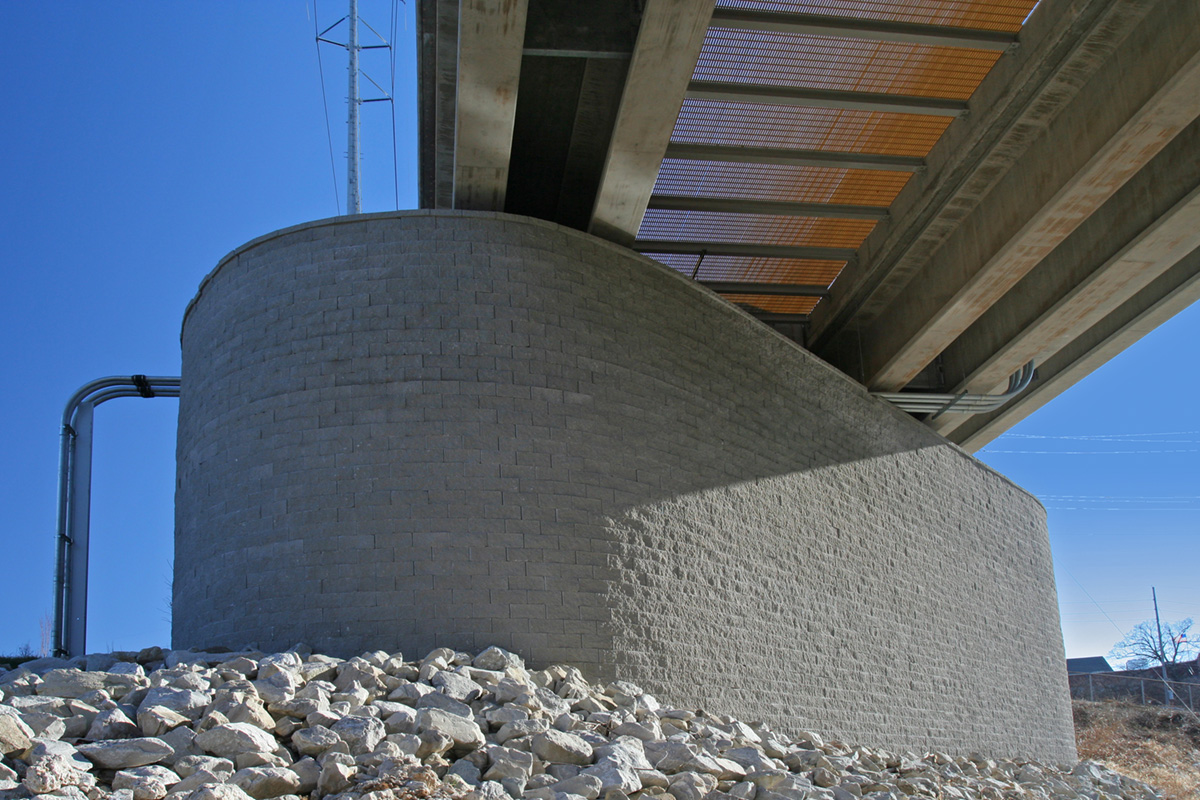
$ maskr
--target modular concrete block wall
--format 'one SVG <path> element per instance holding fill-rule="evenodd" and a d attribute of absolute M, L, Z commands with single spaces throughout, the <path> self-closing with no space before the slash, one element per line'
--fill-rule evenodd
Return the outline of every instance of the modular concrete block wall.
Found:
<path fill-rule="evenodd" d="M 572 230 L 519 217 L 461 212 L 409 212 L 334 219 L 279 231 L 237 249 L 205 280 L 184 321 L 173 632 L 176 645 L 283 648 L 299 641 L 343 655 L 377 648 L 416 656 L 438 645 L 474 651 L 492 643 L 519 652 L 535 665 L 571 661 L 597 680 L 617 676 L 641 683 L 668 701 L 891 747 L 1073 758 L 1071 718 L 1044 511 L 1031 496 L 792 343 L 676 273 L 625 249 Z"/>

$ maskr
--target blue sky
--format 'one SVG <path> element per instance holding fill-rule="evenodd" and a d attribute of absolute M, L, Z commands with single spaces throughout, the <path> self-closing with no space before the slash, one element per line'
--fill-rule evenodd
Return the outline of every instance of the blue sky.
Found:
<path fill-rule="evenodd" d="M 184 307 L 205 275 L 225 253 L 256 236 L 294 223 L 336 215 L 346 204 L 340 182 L 335 194 L 313 33 L 313 2 L 5 3 L 0 18 L 11 35 L 0 53 L 4 115 L 0 117 L 0 137 L 6 157 L 0 226 L 6 290 L 0 298 L 6 392 L 0 394 L 4 423 L 0 428 L 0 551 L 4 557 L 0 652 L 40 646 L 40 624 L 50 616 L 58 422 L 65 399 L 83 383 L 106 374 L 179 374 L 179 328 Z M 1200 593 L 1196 589 L 1200 512 L 1200 424 L 1195 409 L 1200 390 L 1194 347 L 1200 339 L 1200 309 L 1193 306 L 988 448 L 983 459 L 1044 499 L 1048 508 L 1068 655 L 1105 653 L 1124 630 L 1151 615 L 1150 586 L 1157 586 L 1164 618 L 1200 617 Z M 132 649 L 169 640 L 167 600 L 171 557 L 175 401 L 125 399 L 97 410 L 89 650 Z M 397 102 L 399 208 L 415 207 L 415 37 L 411 3 L 398 26 Z M 391 122 L 385 103 L 364 107 L 364 211 L 394 209 Z M 339 182 L 344 174 L 345 52 L 322 46 Z M 390 9 L 387 0 L 361 0 L 363 17 L 386 34 Z M 317 3 L 322 28 L 343 14 L 344 2 Z M 378 54 L 363 65 L 382 84 L 388 76 L 387 58 Z"/>

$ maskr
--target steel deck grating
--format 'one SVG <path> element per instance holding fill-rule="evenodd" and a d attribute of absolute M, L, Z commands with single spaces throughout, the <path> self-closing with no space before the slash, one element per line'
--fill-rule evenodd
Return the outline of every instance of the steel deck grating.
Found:
<path fill-rule="evenodd" d="M 693 79 L 705 81 L 958 100 L 968 100 L 1002 54 L 994 50 L 723 28 L 710 27 Z M 673 130 L 671 142 L 734 148 L 757 148 L 925 158 L 952 121 L 949 117 L 686 98 Z M 688 276 L 703 281 L 831 286 L 846 262 L 783 258 L 652 254 L 652 240 L 857 249 L 878 223 L 872 221 L 778 216 L 760 214 L 649 209 L 638 234 L 650 256 Z M 670 158 L 663 160 L 654 190 L 657 195 L 889 207 L 912 176 L 910 172 L 738 162 L 732 152 L 728 162 Z M 720 7 L 980 29 L 1012 33 L 1018 31 L 1037 0 L 717 0 Z M 728 300 L 774 314 L 809 314 L 820 298 L 779 295 L 729 294 Z"/>
<path fill-rule="evenodd" d="M 822 167 L 777 166 L 754 164 L 664 159 L 654 190 L 655 194 L 706 197 L 731 197 L 762 200 L 845 204 L 869 206 L 888 206 L 910 178 L 910 173 L 839 169 Z"/>
<path fill-rule="evenodd" d="M 717 6 L 789 13 L 805 13 L 963 27 L 1010 32 L 1017 32 L 1036 4 L 1038 0 L 718 0 Z"/>
<path fill-rule="evenodd" d="M 696 255 L 670 254 L 655 254 L 648 251 L 646 255 L 691 278 L 701 281 L 734 281 L 828 286 L 844 266 L 845 262 L 802 259 L 788 259 L 724 256 L 706 256 L 702 259 Z"/>
<path fill-rule="evenodd" d="M 876 112 L 727 103 L 719 101 L 688 99 L 684 103 L 675 125 L 671 141 L 702 144 L 820 150 L 924 157 L 951 122 L 951 118 L 904 114 L 887 114 Z"/>
<path fill-rule="evenodd" d="M 694 75 L 694 79 L 740 83 L 896 94 L 966 100 L 1000 56 L 998 52 L 894 43 L 850 40 L 819 36 L 805 36 L 712 28 L 708 32 Z"/>
<path fill-rule="evenodd" d="M 728 294 L 722 296 L 727 300 L 735 304 L 770 313 L 805 315 L 810 313 L 819 301 L 819 298 L 807 297 L 794 297 L 770 295 Z"/>
<path fill-rule="evenodd" d="M 719 242 L 737 242 L 751 244 L 779 244 L 820 247 L 857 248 L 876 224 L 872 221 L 781 217 L 753 214 L 739 214 L 651 209 L 646 212 L 639 235 L 639 239 L 650 240 L 656 239 Z"/>

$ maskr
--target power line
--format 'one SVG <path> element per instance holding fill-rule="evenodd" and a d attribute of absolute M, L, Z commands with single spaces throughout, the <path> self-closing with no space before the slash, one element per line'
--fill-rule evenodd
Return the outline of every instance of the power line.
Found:
<path fill-rule="evenodd" d="M 317 0 L 313 0 L 314 45 L 316 49 L 325 119 L 333 185 L 333 191 L 338 215 L 341 216 L 340 199 L 337 186 L 336 165 L 333 149 L 331 129 L 329 117 L 327 98 L 324 80 L 324 74 L 320 46 L 320 33 L 318 21 Z"/>

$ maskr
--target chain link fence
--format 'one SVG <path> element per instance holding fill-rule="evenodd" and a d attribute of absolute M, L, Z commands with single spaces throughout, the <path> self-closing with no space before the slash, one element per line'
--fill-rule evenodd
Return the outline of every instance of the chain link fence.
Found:
<path fill-rule="evenodd" d="M 1134 672 L 1068 673 L 1070 689 L 1072 699 L 1096 701 L 1112 700 L 1149 705 L 1176 706 L 1195 712 L 1200 708 L 1200 676 L 1194 667 L 1179 669 L 1180 665 L 1173 665 L 1164 678 L 1159 668 Z"/>

